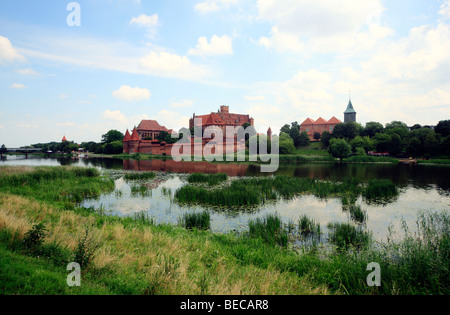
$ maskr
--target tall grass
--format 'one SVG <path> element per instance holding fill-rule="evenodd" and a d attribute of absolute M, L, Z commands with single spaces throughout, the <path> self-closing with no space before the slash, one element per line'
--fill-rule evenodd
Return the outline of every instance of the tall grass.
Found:
<path fill-rule="evenodd" d="M 227 180 L 228 180 L 228 178 L 227 174 L 219 173 L 221 174 L 208 174 L 198 173 L 194 173 L 188 176 L 188 182 L 191 183 L 206 183 L 210 186 L 214 186 L 218 184 Z"/>
<path fill-rule="evenodd" d="M 175 196 L 179 202 L 199 202 L 213 205 L 236 206 L 260 205 L 268 200 L 276 200 L 281 197 L 288 199 L 304 193 L 314 194 L 320 198 L 324 198 L 346 194 L 362 193 L 362 187 L 356 179 L 346 179 L 341 182 L 321 181 L 310 178 L 302 178 L 283 176 L 277 176 L 275 177 L 253 178 L 240 179 L 232 181 L 230 185 L 219 189 L 208 189 L 191 185 L 184 186 L 176 191 Z"/>
<path fill-rule="evenodd" d="M 6 175 L 0 177 L 0 191 L 26 196 L 32 197 L 42 201 L 58 202 L 60 206 L 73 208 L 75 204 L 80 202 L 88 198 L 99 196 L 102 192 L 114 190 L 114 181 L 111 179 L 105 179 L 100 177 L 100 172 L 96 169 L 92 168 L 70 167 L 37 167 L 31 172 Z"/>
<path fill-rule="evenodd" d="M 371 180 L 365 188 L 363 192 L 363 196 L 369 201 L 380 202 L 385 202 L 389 201 L 398 196 L 399 192 L 398 188 L 391 180 L 387 179 L 374 179 L 376 180 Z"/>
<path fill-rule="evenodd" d="M 209 230 L 211 226 L 210 217 L 210 213 L 207 211 L 202 211 L 204 212 L 199 212 L 185 213 L 178 218 L 179 224 L 181 226 L 187 229 Z"/>
<path fill-rule="evenodd" d="M 339 249 L 346 250 L 352 247 L 359 249 L 366 247 L 369 245 L 372 239 L 371 234 L 359 226 L 355 226 L 349 223 L 338 223 L 329 223 L 328 227 L 330 230 L 328 237 L 329 241 L 338 247 Z"/>
<path fill-rule="evenodd" d="M 249 235 L 254 238 L 260 238 L 266 243 L 270 245 L 279 245 L 283 247 L 287 247 L 288 241 L 288 233 L 283 227 L 281 219 L 278 214 L 267 214 L 265 217 L 253 219 L 248 221 L 249 231 Z"/>

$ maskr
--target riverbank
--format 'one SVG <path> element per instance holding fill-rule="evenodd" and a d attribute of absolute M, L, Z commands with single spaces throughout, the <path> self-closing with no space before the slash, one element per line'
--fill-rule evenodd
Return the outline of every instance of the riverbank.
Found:
<path fill-rule="evenodd" d="M 188 230 L 175 225 L 155 224 L 152 219 L 144 215 L 121 218 L 77 206 L 78 196 L 91 197 L 112 189 L 110 178 L 102 177 L 96 170 L 82 171 L 78 168 L 18 168 L 2 167 L 0 173 L 0 294 L 108 294 L 205 294 L 214 295 L 267 294 L 271 295 L 302 294 L 449 294 L 448 272 L 445 268 L 449 250 L 448 215 L 427 214 L 417 220 L 424 227 L 418 244 L 415 236 L 407 235 L 398 243 L 391 243 L 381 247 L 371 246 L 359 251 L 349 250 L 334 250 L 330 253 L 319 248 L 309 251 L 269 244 L 260 237 L 251 237 L 246 234 L 215 234 L 208 231 Z M 66 265 L 75 259 L 82 260 L 82 287 L 67 287 Z M 379 262 L 382 272 L 382 287 L 367 286 L 367 265 L 371 262 Z M 436 252 L 430 244 L 442 244 Z"/>

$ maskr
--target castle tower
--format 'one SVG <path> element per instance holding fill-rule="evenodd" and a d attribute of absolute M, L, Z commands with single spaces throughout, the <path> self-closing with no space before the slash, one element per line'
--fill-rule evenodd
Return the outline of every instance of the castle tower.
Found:
<path fill-rule="evenodd" d="M 272 140 L 272 131 L 270 127 L 269 128 L 267 132 L 267 136 L 270 141 Z"/>
<path fill-rule="evenodd" d="M 129 142 L 128 142 L 129 144 L 128 149 L 129 147 L 129 152 L 127 152 L 131 154 L 135 153 L 139 153 L 139 146 L 140 140 L 136 127 L 135 127 L 131 135 Z"/>
<path fill-rule="evenodd" d="M 131 137 L 131 136 L 128 129 L 127 130 L 125 136 L 123 140 L 123 153 L 129 153 L 129 144 Z"/>
<path fill-rule="evenodd" d="M 350 99 L 346 110 L 344 113 L 344 123 L 351 122 L 356 122 L 356 118 L 357 112 L 356 112 Z"/>

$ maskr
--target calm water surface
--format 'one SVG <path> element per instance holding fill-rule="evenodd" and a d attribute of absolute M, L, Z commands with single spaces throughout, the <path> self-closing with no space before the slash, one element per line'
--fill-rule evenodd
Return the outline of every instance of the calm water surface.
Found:
<path fill-rule="evenodd" d="M 323 200 L 311 195 L 300 196 L 290 200 L 281 200 L 250 209 L 227 209 L 197 205 L 183 205 L 176 202 L 173 197 L 177 189 L 187 184 L 187 174 L 200 172 L 205 173 L 227 173 L 231 178 L 253 176 L 270 176 L 274 174 L 261 174 L 258 166 L 245 164 L 221 164 L 178 162 L 167 160 L 147 160 L 143 161 L 110 159 L 77 159 L 60 158 L 56 159 L 36 158 L 25 159 L 21 156 L 8 156 L 7 160 L 0 162 L 0 165 L 25 165 L 36 166 L 45 165 L 49 166 L 70 165 L 99 168 L 115 177 L 115 191 L 95 199 L 85 200 L 80 206 L 97 208 L 114 215 L 128 216 L 145 211 L 159 223 L 177 223 L 180 215 L 186 212 L 206 210 L 210 211 L 212 231 L 222 233 L 245 230 L 249 219 L 263 216 L 268 213 L 278 212 L 286 224 L 291 220 L 295 222 L 304 214 L 320 223 L 324 229 L 329 222 L 349 222 L 349 216 L 343 209 L 341 200 L 334 198 Z M 383 164 L 341 164 L 319 163 L 303 163 L 297 164 L 281 165 L 275 175 L 329 179 L 341 179 L 349 177 L 356 177 L 362 181 L 367 181 L 378 178 L 389 178 L 401 189 L 399 196 L 387 204 L 369 204 L 361 197 L 356 201 L 368 214 L 367 227 L 377 240 L 384 240 L 391 224 L 399 231 L 401 220 L 405 220 L 409 227 L 414 230 L 418 213 L 422 211 L 450 211 L 450 166 L 414 166 Z M 128 182 L 123 179 L 123 171 L 157 171 L 156 179 L 143 183 L 134 181 Z M 149 192 L 144 196 L 132 193 L 131 187 L 144 184 L 149 188 Z"/>

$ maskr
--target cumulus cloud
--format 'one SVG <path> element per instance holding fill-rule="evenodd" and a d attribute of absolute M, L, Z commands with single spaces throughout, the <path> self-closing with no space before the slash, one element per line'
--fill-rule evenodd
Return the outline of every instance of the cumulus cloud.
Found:
<path fill-rule="evenodd" d="M 450 20 L 450 0 L 445 0 L 443 4 L 440 7 L 440 9 L 439 14 L 443 16 L 445 18 L 449 18 Z"/>
<path fill-rule="evenodd" d="M 19 74 L 26 75 L 38 75 L 39 73 L 33 69 L 32 68 L 28 68 L 26 69 L 19 69 L 18 72 Z"/>
<path fill-rule="evenodd" d="M 190 100 L 184 100 L 177 102 L 175 101 L 170 104 L 170 107 L 175 108 L 188 108 L 193 107 L 194 103 L 194 101 Z"/>
<path fill-rule="evenodd" d="M 1 36 L 0 37 L 0 64 L 3 64 L 7 62 L 19 61 L 21 62 L 25 61 L 25 58 L 17 52 L 17 51 L 12 45 L 9 39 L 5 37 Z"/>
<path fill-rule="evenodd" d="M 146 72 L 152 75 L 167 77 L 173 77 L 192 80 L 204 78 L 204 77 L 209 75 L 209 71 L 204 67 L 194 64 L 185 56 L 181 56 L 167 52 L 160 52 L 152 51 L 140 60 L 141 65 Z"/>
<path fill-rule="evenodd" d="M 332 0 L 287 0 L 283 1 L 267 0 L 258 0 L 258 20 L 272 23 L 271 37 L 262 36 L 259 40 L 259 45 L 282 52 L 288 51 L 301 52 L 307 49 L 313 52 L 329 52 L 349 50 L 371 49 L 376 41 L 391 35 L 392 31 L 388 28 L 380 26 L 380 16 L 384 9 L 380 0 L 369 0 L 365 1 L 353 0 L 336 1 Z"/>
<path fill-rule="evenodd" d="M 211 39 L 210 43 L 208 43 L 208 39 L 205 37 L 199 37 L 197 45 L 195 49 L 190 49 L 187 53 L 191 55 L 208 56 L 229 55 L 233 54 L 232 42 L 232 38 L 226 35 L 220 36 L 214 35 Z"/>
<path fill-rule="evenodd" d="M 135 24 L 146 28 L 148 32 L 148 36 L 153 38 L 156 34 L 156 28 L 160 25 L 159 21 L 159 17 L 158 14 L 155 14 L 150 16 L 143 14 L 137 17 L 133 17 L 130 22 L 130 26 L 131 25 Z"/>
<path fill-rule="evenodd" d="M 231 5 L 235 5 L 240 1 L 238 0 L 208 0 L 197 3 L 194 7 L 194 9 L 198 12 L 202 14 L 206 14 L 212 12 L 218 11 L 224 9 L 228 9 Z"/>
<path fill-rule="evenodd" d="M 122 100 L 127 101 L 137 101 L 146 100 L 150 99 L 151 95 L 150 91 L 148 89 L 136 87 L 132 88 L 131 86 L 124 85 L 117 90 L 113 92 L 113 96 Z"/>

